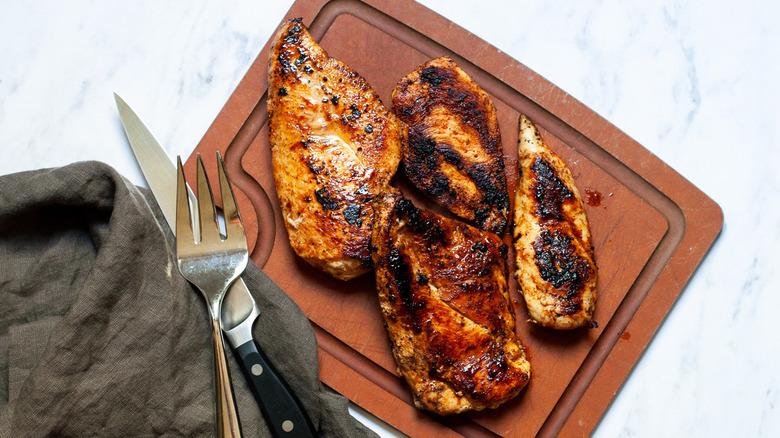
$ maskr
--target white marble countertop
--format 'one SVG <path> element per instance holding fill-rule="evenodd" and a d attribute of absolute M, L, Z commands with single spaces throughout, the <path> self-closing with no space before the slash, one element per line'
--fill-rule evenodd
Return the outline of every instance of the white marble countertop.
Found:
<path fill-rule="evenodd" d="M 780 311 L 780 254 L 780 203 L 771 201 L 780 191 L 780 100 L 780 2 L 658 1 L 635 3 L 594 0 L 556 4 L 529 1 L 515 7 L 503 0 L 423 0 L 426 5 L 509 54 L 584 103 L 639 142 L 719 203 L 726 217 L 723 232 L 683 292 L 596 429 L 593 436 L 780 436 L 780 341 L 772 334 Z M 138 185 L 145 185 L 119 123 L 111 92 L 117 91 L 137 110 L 170 154 L 188 157 L 291 4 L 291 0 L 218 2 L 201 0 L 114 2 L 32 0 L 2 2 L 0 37 L 0 174 L 63 165 L 82 160 L 99 160 L 110 164 Z M 356 410 L 356 415 L 386 436 L 395 435 Z"/>

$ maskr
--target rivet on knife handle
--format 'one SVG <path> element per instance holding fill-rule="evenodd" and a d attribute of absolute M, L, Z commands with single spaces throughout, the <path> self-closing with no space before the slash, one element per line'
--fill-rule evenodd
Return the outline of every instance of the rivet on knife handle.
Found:
<path fill-rule="evenodd" d="M 310 420 L 300 406 L 294 395 L 256 346 L 253 340 L 245 343 L 235 349 L 243 368 L 249 371 L 248 375 L 251 389 L 255 394 L 264 415 L 274 436 L 302 438 L 317 436 Z"/>

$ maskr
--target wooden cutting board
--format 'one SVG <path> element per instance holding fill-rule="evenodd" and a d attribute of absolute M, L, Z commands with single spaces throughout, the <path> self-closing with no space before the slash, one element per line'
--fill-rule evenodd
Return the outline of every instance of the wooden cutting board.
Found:
<path fill-rule="evenodd" d="M 426 60 L 445 55 L 450 56 L 491 96 L 498 110 L 510 193 L 514 191 L 516 179 L 517 118 L 522 112 L 537 124 L 545 140 L 568 164 L 585 199 L 599 267 L 597 328 L 559 333 L 530 325 L 514 280 L 510 280 L 518 321 L 517 331 L 530 356 L 534 374 L 528 387 L 515 399 L 492 411 L 439 418 L 414 409 L 409 391 L 397 374 L 378 306 L 372 274 L 344 283 L 317 271 L 295 256 L 289 244 L 278 206 L 271 170 L 266 108 L 267 72 L 269 41 L 197 147 L 209 166 L 214 166 L 214 151 L 220 150 L 237 191 L 250 242 L 253 260 L 297 302 L 313 325 L 319 344 L 321 381 L 410 436 L 523 436 L 586 435 L 592 430 L 699 263 L 719 233 L 724 218 L 718 205 L 651 153 L 589 109 L 520 63 L 444 18 L 413 1 L 347 0 L 298 0 L 285 17 L 302 17 L 314 37 L 330 55 L 344 62 L 365 77 L 387 105 L 396 82 Z M 407 193 L 419 205 L 429 208 L 433 204 L 413 193 Z M 191 156 L 186 169 L 192 174 L 194 161 Z"/>

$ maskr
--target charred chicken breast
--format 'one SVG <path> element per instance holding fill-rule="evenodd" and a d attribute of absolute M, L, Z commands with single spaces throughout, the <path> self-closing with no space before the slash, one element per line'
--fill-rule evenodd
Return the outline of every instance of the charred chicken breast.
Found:
<path fill-rule="evenodd" d="M 597 267 L 595 263 L 590 231 L 582 200 L 571 173 L 562 160 L 552 152 L 542 139 L 533 123 L 522 115 L 519 120 L 518 163 L 519 173 L 515 201 L 513 238 L 516 252 L 516 276 L 531 319 L 542 326 L 558 329 L 572 329 L 589 324 L 592 319 L 596 301 Z"/>
<path fill-rule="evenodd" d="M 444 57 L 427 62 L 401 80 L 393 91 L 393 110 L 408 127 L 403 147 L 403 167 L 409 180 L 434 200 L 454 213 L 483 229 L 500 235 L 504 233 L 509 214 L 509 204 L 499 128 L 495 108 L 489 96 L 450 58 Z"/>
<path fill-rule="evenodd" d="M 530 366 L 522 346 L 515 333 L 515 316 L 508 294 L 505 258 L 508 250 L 499 237 L 462 222 L 419 209 L 397 192 L 391 192 L 377 199 L 372 249 L 380 304 L 399 372 L 410 387 L 417 407 L 442 415 L 493 408 L 517 395 L 530 379 Z"/>
<path fill-rule="evenodd" d="M 399 163 L 402 123 L 385 107 L 366 81 L 346 65 L 330 57 L 314 40 L 299 19 L 292 19 L 283 24 L 276 35 L 271 51 L 269 67 L 268 111 L 273 173 L 284 222 L 294 251 L 307 262 L 337 278 L 347 280 L 369 272 L 372 268 L 369 247 L 373 211 L 371 205 L 374 197 L 385 190 Z"/>

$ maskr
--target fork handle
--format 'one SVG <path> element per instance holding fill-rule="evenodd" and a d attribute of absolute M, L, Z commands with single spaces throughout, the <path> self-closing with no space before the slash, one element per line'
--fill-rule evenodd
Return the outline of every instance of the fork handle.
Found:
<path fill-rule="evenodd" d="M 235 349 L 245 373 L 249 380 L 251 388 L 269 425 L 274 437 L 306 438 L 318 436 L 302 406 L 288 386 L 259 349 L 252 339 Z"/>
<path fill-rule="evenodd" d="M 215 380 L 216 400 L 217 416 L 216 420 L 217 432 L 217 436 L 221 438 L 237 438 L 241 437 L 241 433 L 236 406 L 233 393 L 232 384 L 229 375 L 219 318 L 212 320 L 212 337 Z"/>

